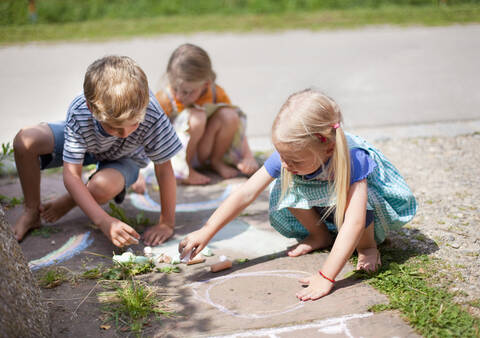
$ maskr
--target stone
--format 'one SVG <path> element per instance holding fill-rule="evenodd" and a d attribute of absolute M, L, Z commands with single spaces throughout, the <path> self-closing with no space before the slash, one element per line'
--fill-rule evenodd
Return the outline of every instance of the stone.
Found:
<path fill-rule="evenodd" d="M 5 213 L 0 205 L 0 300 L 0 337 L 51 337 L 51 330 L 47 306 L 41 300 L 41 293 L 24 256 L 21 248 L 18 242 L 15 238 L 11 227 L 6 220 Z"/>

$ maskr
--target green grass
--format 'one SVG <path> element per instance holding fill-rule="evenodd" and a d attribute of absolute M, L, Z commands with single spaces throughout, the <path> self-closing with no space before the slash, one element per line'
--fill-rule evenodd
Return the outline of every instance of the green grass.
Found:
<path fill-rule="evenodd" d="M 102 271 L 101 278 L 109 280 L 126 280 L 132 277 L 137 275 L 149 273 L 154 270 L 154 264 L 150 262 L 143 264 L 132 262 L 121 263 L 115 262 L 113 266 Z"/>
<path fill-rule="evenodd" d="M 15 206 L 23 204 L 24 200 L 24 198 L 22 197 L 9 197 L 5 195 L 1 195 L 0 193 L 0 203 L 3 207 L 7 209 L 15 207 Z"/>
<path fill-rule="evenodd" d="M 110 216 L 114 217 L 123 222 L 129 225 L 136 230 L 138 230 L 143 227 L 151 225 L 149 218 L 145 216 L 144 212 L 142 211 L 133 218 L 127 216 L 125 210 L 121 207 L 112 202 L 109 203 L 110 213 L 109 211 Z"/>
<path fill-rule="evenodd" d="M 61 228 L 56 227 L 52 226 L 42 226 L 39 228 L 37 228 L 31 231 L 31 235 L 34 236 L 39 236 L 44 238 L 48 238 L 52 235 L 51 234 L 57 233 L 62 231 Z"/>
<path fill-rule="evenodd" d="M 454 274 L 444 274 L 440 272 L 441 262 L 424 255 L 417 256 L 411 253 L 398 249 L 382 248 L 382 261 L 383 265 L 378 274 L 372 275 L 357 272 L 354 276 L 366 278 L 371 285 L 389 297 L 389 303 L 372 306 L 372 311 L 399 310 L 416 331 L 425 337 L 478 337 L 480 333 L 480 319 L 473 316 L 462 306 L 454 301 L 455 294 L 447 291 L 449 286 L 459 277 Z"/>
<path fill-rule="evenodd" d="M 257 14 L 232 14 L 178 15 L 123 19 L 103 19 L 80 22 L 76 22 L 53 24 L 36 24 L 0 26 L 0 44 L 6 44 L 36 41 L 85 40 L 95 40 L 99 41 L 114 38 L 129 38 L 135 36 L 152 36 L 161 34 L 207 32 L 230 32 L 273 31 L 291 29 L 307 29 L 312 30 L 362 27 L 368 25 L 426 25 L 430 26 L 473 23 L 480 22 L 480 6 L 472 4 L 453 6 L 430 6 L 422 7 L 408 6 L 404 7 L 392 6 L 377 8 L 367 8 L 302 12 L 298 11 L 281 13 Z"/>
<path fill-rule="evenodd" d="M 44 270 L 46 271 L 41 272 L 37 280 L 40 287 L 45 288 L 53 288 L 58 286 L 69 280 L 66 270 L 61 267 L 55 267 L 55 268 Z"/>
<path fill-rule="evenodd" d="M 123 284 L 119 284 L 114 292 L 104 292 L 99 294 L 99 300 L 108 305 L 103 308 L 103 311 L 108 314 L 106 322 L 113 322 L 118 329 L 122 328 L 126 328 L 136 333 L 141 333 L 144 325 L 150 316 L 154 314 L 158 318 L 160 315 L 168 317 L 174 315 L 174 313 L 167 311 L 165 305 L 165 300 L 159 296 L 156 288 L 143 284 L 139 281 L 131 280 L 127 285 Z M 127 327 L 124 326 L 126 323 Z"/>

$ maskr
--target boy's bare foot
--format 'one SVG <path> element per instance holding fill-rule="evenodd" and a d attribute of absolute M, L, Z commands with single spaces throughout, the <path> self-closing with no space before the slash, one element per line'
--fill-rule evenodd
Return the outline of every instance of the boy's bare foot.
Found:
<path fill-rule="evenodd" d="M 304 255 L 314 250 L 328 247 L 332 244 L 333 238 L 328 233 L 328 236 L 323 235 L 310 234 L 303 240 L 293 249 L 288 252 L 288 256 L 293 257 Z"/>
<path fill-rule="evenodd" d="M 24 211 L 17 221 L 13 228 L 13 230 L 15 237 L 18 241 L 21 241 L 29 230 L 34 229 L 40 227 L 40 221 L 41 223 L 40 214 L 39 210 L 26 209 L 26 207 Z"/>
<path fill-rule="evenodd" d="M 358 255 L 358 260 L 356 268 L 358 270 L 363 270 L 369 272 L 373 272 L 377 270 L 381 265 L 380 253 L 376 247 L 371 248 L 357 249 Z"/>
<path fill-rule="evenodd" d="M 225 179 L 232 178 L 238 175 L 238 171 L 235 169 L 229 166 L 221 161 L 217 162 L 212 162 L 211 165 L 214 170 L 223 178 Z"/>
<path fill-rule="evenodd" d="M 58 220 L 72 209 L 75 205 L 70 195 L 66 195 L 62 196 L 51 202 L 48 202 L 40 206 L 40 215 L 42 219 L 48 222 L 52 223 Z"/>
<path fill-rule="evenodd" d="M 140 194 L 144 194 L 146 190 L 146 182 L 144 177 L 141 172 L 139 175 L 136 182 L 135 183 L 131 185 L 131 188 L 135 193 Z"/>
<path fill-rule="evenodd" d="M 253 156 L 251 156 L 243 158 L 241 162 L 237 164 L 237 168 L 239 169 L 242 174 L 249 176 L 253 175 L 258 169 L 259 167 L 257 162 Z"/>
<path fill-rule="evenodd" d="M 201 174 L 197 171 L 191 168 L 189 170 L 189 176 L 181 182 L 184 184 L 193 185 L 202 185 L 207 184 L 210 182 L 210 178 L 206 176 Z"/>

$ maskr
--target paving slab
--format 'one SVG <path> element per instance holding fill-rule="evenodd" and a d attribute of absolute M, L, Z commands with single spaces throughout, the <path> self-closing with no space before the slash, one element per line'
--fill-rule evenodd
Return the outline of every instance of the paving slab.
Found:
<path fill-rule="evenodd" d="M 373 305 L 388 302 L 387 298 L 362 281 L 339 277 L 333 293 L 315 302 L 299 302 L 294 293 L 302 287 L 298 279 L 315 272 L 327 257 L 328 252 L 317 252 L 297 258 L 288 257 L 285 250 L 296 241 L 283 238 L 269 226 L 267 213 L 268 195 L 265 191 L 242 215 L 219 232 L 209 245 L 214 254 L 201 264 L 193 265 L 179 264 L 181 272 L 176 274 L 153 273 L 139 277 L 144 283 L 162 288 L 162 294 L 169 295 L 168 307 L 177 314 L 173 317 L 152 320 L 142 333 L 146 336 L 159 337 L 201 337 L 205 336 L 246 337 L 369 337 L 415 337 L 415 333 L 396 312 L 370 313 L 369 308 Z M 21 243 L 27 260 L 41 265 L 32 265 L 33 270 L 41 272 L 42 264 L 52 263 L 78 273 L 102 264 L 110 266 L 112 253 L 119 252 L 77 207 L 52 226 L 58 230 L 47 237 L 29 235 Z M 43 296 L 49 307 L 55 337 L 112 337 L 129 334 L 114 329 L 102 330 L 104 316 L 97 296 L 103 289 L 97 282 L 80 280 L 75 283 L 66 283 L 54 289 L 43 289 Z M 186 234 L 200 227 L 213 211 L 215 206 L 224 196 L 226 191 L 242 183 L 246 178 L 237 178 L 202 187 L 178 187 L 177 205 L 184 205 L 177 213 L 176 234 L 170 241 L 154 249 L 173 254 L 179 242 Z M 42 193 L 48 199 L 65 192 L 60 173 L 43 175 Z M 20 197 L 21 191 L 17 179 L 0 179 L 0 194 Z M 222 254 L 235 262 L 232 268 L 218 273 L 210 272 L 209 265 L 218 262 Z M 134 217 L 146 204 L 132 205 L 135 195 L 130 195 L 122 205 L 129 217 Z M 13 224 L 22 210 L 18 206 L 7 210 L 8 221 Z M 150 185 L 148 195 L 154 202 L 158 200 L 156 186 Z M 157 212 L 145 211 L 146 217 L 153 221 L 159 216 Z M 135 253 L 142 254 L 144 246 L 140 244 L 131 247 Z M 339 275 L 344 276 L 354 268 L 348 263 Z M 70 251 L 71 256 L 59 255 Z"/>

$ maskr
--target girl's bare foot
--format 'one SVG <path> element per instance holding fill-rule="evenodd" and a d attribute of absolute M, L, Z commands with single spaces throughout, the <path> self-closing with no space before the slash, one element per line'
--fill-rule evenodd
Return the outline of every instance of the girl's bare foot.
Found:
<path fill-rule="evenodd" d="M 13 230 L 15 237 L 18 241 L 21 241 L 29 230 L 34 229 L 40 227 L 40 214 L 39 210 L 33 209 L 29 209 L 25 208 L 24 211 L 17 221 L 13 228 Z"/>
<path fill-rule="evenodd" d="M 372 272 L 377 271 L 380 266 L 381 266 L 381 262 L 380 253 L 376 247 L 370 247 L 372 248 L 357 249 L 358 255 L 358 260 L 356 268 L 358 270 L 363 270 L 368 272 Z"/>
<path fill-rule="evenodd" d="M 72 209 L 75 205 L 70 195 L 66 195 L 62 196 L 51 202 L 46 203 L 40 206 L 40 214 L 41 218 L 48 222 L 52 223 L 58 220 Z"/>
<path fill-rule="evenodd" d="M 229 166 L 221 161 L 217 162 L 212 162 L 211 165 L 214 170 L 223 178 L 225 179 L 232 178 L 238 175 L 238 171 L 235 169 Z"/>
<path fill-rule="evenodd" d="M 136 182 L 135 183 L 131 185 L 131 188 L 135 193 L 140 194 L 144 194 L 146 190 L 146 182 L 144 177 L 141 172 L 139 175 Z"/>
<path fill-rule="evenodd" d="M 193 185 L 202 185 L 207 184 L 210 182 L 210 178 L 206 176 L 201 174 L 197 171 L 190 167 L 189 172 L 189 176 L 181 182 L 184 184 Z"/>
<path fill-rule="evenodd" d="M 257 162 L 253 156 L 249 156 L 244 158 L 243 158 L 241 162 L 237 164 L 237 168 L 239 169 L 242 174 L 249 176 L 253 175 L 258 169 L 259 167 Z"/>
<path fill-rule="evenodd" d="M 314 234 L 310 234 L 303 240 L 292 250 L 288 251 L 288 256 L 293 257 L 304 255 L 314 250 L 318 249 L 325 248 L 331 245 L 333 240 L 332 236 L 329 233 L 326 237 L 325 234 L 320 235 Z"/>

